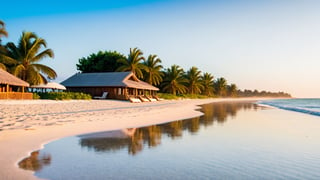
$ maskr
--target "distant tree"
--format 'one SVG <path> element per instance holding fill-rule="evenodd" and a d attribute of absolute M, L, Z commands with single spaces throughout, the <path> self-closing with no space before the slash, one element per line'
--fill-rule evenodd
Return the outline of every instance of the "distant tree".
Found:
<path fill-rule="evenodd" d="M 143 77 L 143 70 L 146 69 L 144 64 L 142 64 L 142 61 L 146 60 L 145 59 L 141 50 L 137 48 L 131 49 L 130 47 L 130 52 L 127 58 L 128 59 L 118 59 L 120 60 L 116 61 L 122 65 L 115 71 L 122 71 L 120 72 L 130 71 L 134 73 L 137 77 L 137 78 L 142 79 Z"/>
<path fill-rule="evenodd" d="M 16 76 L 25 81 L 26 81 L 32 85 L 35 85 L 43 83 L 47 83 L 47 79 L 43 76 L 46 75 L 48 78 L 53 79 L 57 77 L 56 72 L 51 68 L 45 65 L 37 63 L 41 60 L 48 57 L 53 58 L 54 54 L 51 49 L 46 49 L 40 52 L 42 47 L 46 48 L 47 44 L 45 40 L 38 37 L 35 33 L 29 32 L 23 32 L 20 38 L 17 46 L 11 42 L 7 43 L 6 47 L 8 52 L 4 54 L 0 54 L 0 59 L 4 61 L 11 66 L 11 72 Z"/>
<path fill-rule="evenodd" d="M 228 96 L 235 97 L 236 97 L 238 93 L 236 84 L 231 84 L 227 86 L 227 92 Z"/>
<path fill-rule="evenodd" d="M 219 78 L 215 81 L 214 85 L 216 94 L 220 96 L 226 96 L 227 81 L 222 77 L 220 78 Z"/>
<path fill-rule="evenodd" d="M 161 87 L 162 91 L 175 95 L 178 93 L 186 93 L 187 89 L 185 85 L 186 82 L 187 84 L 187 79 L 185 79 L 183 69 L 181 68 L 177 65 L 172 65 L 171 68 L 167 68 L 164 72 L 164 79 L 162 83 L 161 82 Z"/>
<path fill-rule="evenodd" d="M 88 57 L 84 57 L 80 59 L 78 64 L 76 64 L 78 70 L 84 73 L 97 72 L 114 72 L 122 65 L 117 62 L 120 59 L 126 59 L 126 57 L 118 52 L 114 51 L 99 51 L 98 53 L 94 53 L 89 55 Z"/>
<path fill-rule="evenodd" d="M 214 78 L 211 74 L 206 72 L 207 73 L 203 73 L 203 75 L 201 77 L 201 82 L 203 87 L 202 88 L 202 94 L 209 96 L 212 96 L 214 91 Z"/>
<path fill-rule="evenodd" d="M 163 67 L 160 63 L 163 62 L 156 56 L 158 55 L 149 55 L 147 59 L 143 63 L 145 67 L 144 71 L 143 69 L 144 75 L 143 76 L 145 81 L 152 85 L 158 85 L 162 82 L 163 78 L 162 79 L 163 73 L 161 70 Z"/>
<path fill-rule="evenodd" d="M 187 80 L 187 81 L 186 85 L 188 89 L 188 93 L 193 94 L 199 94 L 201 93 L 201 89 L 203 89 L 203 86 L 201 82 L 201 71 L 198 70 L 198 68 L 193 66 L 186 72 L 185 77 Z"/>

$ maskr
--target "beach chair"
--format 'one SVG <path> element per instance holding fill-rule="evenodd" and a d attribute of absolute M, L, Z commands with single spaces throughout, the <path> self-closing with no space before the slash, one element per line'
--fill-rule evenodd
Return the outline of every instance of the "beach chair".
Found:
<path fill-rule="evenodd" d="M 108 92 L 103 92 L 102 96 L 95 96 L 92 98 L 97 99 L 106 99 L 106 98 L 108 94 Z"/>
<path fill-rule="evenodd" d="M 133 97 L 129 97 L 129 101 L 133 103 L 141 103 L 141 100 L 138 98 Z"/>

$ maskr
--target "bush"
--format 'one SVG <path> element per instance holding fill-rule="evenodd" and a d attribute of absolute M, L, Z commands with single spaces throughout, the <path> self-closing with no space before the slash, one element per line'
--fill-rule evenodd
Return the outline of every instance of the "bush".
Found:
<path fill-rule="evenodd" d="M 83 93 L 73 92 L 51 92 L 47 93 L 38 93 L 41 99 L 46 99 L 59 100 L 63 100 L 80 99 L 84 99 L 89 100 L 87 99 L 92 99 L 91 95 Z"/>
<path fill-rule="evenodd" d="M 33 93 L 33 99 L 40 99 L 41 98 L 37 93 Z"/>

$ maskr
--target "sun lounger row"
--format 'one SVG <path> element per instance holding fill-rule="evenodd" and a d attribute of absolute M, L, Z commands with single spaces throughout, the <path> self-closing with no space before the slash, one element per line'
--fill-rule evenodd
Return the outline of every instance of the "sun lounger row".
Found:
<path fill-rule="evenodd" d="M 159 98 L 156 96 L 151 96 L 153 97 L 149 96 L 137 96 L 135 97 L 129 97 L 130 102 L 134 103 L 147 102 L 152 102 L 164 100 L 165 99 Z"/>

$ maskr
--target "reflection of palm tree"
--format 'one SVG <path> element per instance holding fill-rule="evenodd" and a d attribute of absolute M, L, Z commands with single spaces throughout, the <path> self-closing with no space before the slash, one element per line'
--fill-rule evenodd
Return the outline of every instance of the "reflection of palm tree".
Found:
<path fill-rule="evenodd" d="M 129 142 L 128 149 L 128 153 L 134 155 L 141 151 L 142 151 L 143 147 L 143 135 L 141 131 L 141 129 L 137 129 L 135 133 L 131 138 L 131 141 Z"/>
<path fill-rule="evenodd" d="M 188 122 L 187 127 L 187 129 L 190 131 L 188 132 L 194 133 L 198 132 L 200 128 L 200 117 L 197 117 L 193 118 L 187 121 Z"/>
<path fill-rule="evenodd" d="M 44 154 L 40 156 L 40 155 L 39 151 L 34 151 L 36 152 L 32 152 L 30 156 L 24 159 L 18 163 L 19 167 L 26 170 L 37 171 L 41 170 L 43 167 L 44 166 L 49 165 L 51 162 L 51 156 L 49 155 Z"/>

